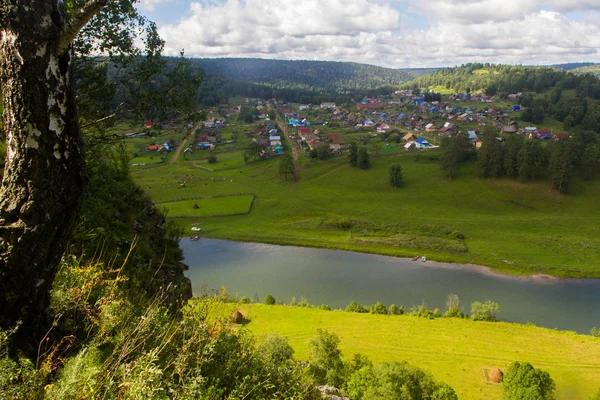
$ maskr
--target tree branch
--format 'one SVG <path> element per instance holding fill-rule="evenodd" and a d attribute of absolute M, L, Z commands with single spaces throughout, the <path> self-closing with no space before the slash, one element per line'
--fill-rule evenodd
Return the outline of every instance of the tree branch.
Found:
<path fill-rule="evenodd" d="M 88 0 L 67 22 L 64 26 L 62 32 L 58 47 L 59 54 L 67 50 L 69 46 L 73 41 L 79 32 L 101 9 L 107 5 L 110 0 Z"/>

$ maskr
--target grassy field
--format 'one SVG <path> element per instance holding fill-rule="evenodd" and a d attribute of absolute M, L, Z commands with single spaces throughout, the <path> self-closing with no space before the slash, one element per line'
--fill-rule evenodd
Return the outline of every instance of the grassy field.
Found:
<path fill-rule="evenodd" d="M 341 339 L 340 348 L 347 359 L 355 353 L 363 353 L 375 362 L 405 360 L 431 372 L 438 379 L 448 383 L 455 389 L 460 399 L 500 399 L 500 386 L 486 384 L 483 375 L 483 368 L 499 368 L 505 370 L 512 361 L 527 361 L 537 367 L 548 371 L 557 384 L 557 399 L 589 399 L 600 387 L 600 339 L 568 332 L 557 331 L 531 326 L 506 323 L 475 322 L 467 320 L 445 318 L 432 320 L 411 316 L 393 316 L 362 314 L 281 306 L 267 306 L 259 304 L 242 305 L 242 311 L 251 321 L 245 326 L 259 337 L 274 332 L 288 339 L 295 350 L 297 359 L 304 360 L 308 358 L 308 342 L 320 327 L 338 335 Z"/>
<path fill-rule="evenodd" d="M 218 216 L 246 214 L 250 212 L 253 200 L 253 195 L 241 195 L 237 196 L 228 196 L 208 198 L 191 199 L 161 203 L 156 204 L 164 210 L 167 210 L 168 217 L 199 217 Z"/>
<path fill-rule="evenodd" d="M 510 179 L 479 179 L 475 162 L 462 166 L 459 174 L 451 181 L 442 178 L 438 163 L 404 151 L 401 144 L 392 143 L 390 150 L 384 150 L 380 138 L 369 139 L 369 148 L 379 147 L 378 155 L 372 158 L 372 168 L 364 171 L 350 166 L 345 155 L 319 162 L 300 154 L 301 178 L 298 183 L 284 182 L 278 174 L 278 159 L 244 162 L 242 152 L 251 140 L 244 134 L 255 127 L 235 122 L 223 136 L 236 138 L 233 143 L 217 147 L 218 163 L 210 164 L 204 159 L 207 152 L 190 159 L 179 158 L 177 162 L 132 167 L 132 175 L 157 203 L 222 196 L 254 195 L 252 211 L 245 215 L 204 218 L 204 214 L 191 214 L 189 204 L 180 203 L 170 211 L 171 216 L 190 216 L 176 219 L 190 235 L 192 226 L 201 226 L 204 236 L 226 239 L 353 250 L 405 257 L 424 255 L 434 260 L 485 265 L 507 274 L 526 275 L 541 273 L 562 277 L 600 277 L 600 185 L 599 181 L 586 182 L 574 180 L 570 195 L 560 195 L 545 181 L 524 184 Z M 400 163 L 403 169 L 404 186 L 397 190 L 388 185 L 388 168 L 391 163 Z M 327 133 L 338 133 L 348 141 L 358 135 L 347 128 L 328 128 Z M 215 205 L 216 209 L 227 210 L 225 203 Z"/>

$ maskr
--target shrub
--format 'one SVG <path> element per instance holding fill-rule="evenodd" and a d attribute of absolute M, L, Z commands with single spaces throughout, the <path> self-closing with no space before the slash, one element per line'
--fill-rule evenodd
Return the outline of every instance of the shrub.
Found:
<path fill-rule="evenodd" d="M 435 312 L 427 308 L 425 304 L 422 304 L 417 306 L 413 306 L 411 309 L 411 315 L 417 316 L 419 317 L 432 319 L 436 318 Z"/>
<path fill-rule="evenodd" d="M 460 309 L 460 301 L 458 295 L 454 294 L 450 294 L 447 299 L 446 304 L 446 308 L 447 310 L 443 317 L 454 318 L 466 318 L 469 316 Z"/>
<path fill-rule="evenodd" d="M 240 298 L 240 303 L 244 304 L 248 304 L 251 303 L 251 299 L 249 297 L 245 296 L 244 296 Z"/>
<path fill-rule="evenodd" d="M 437 382 L 432 375 L 404 362 L 381 363 L 374 367 L 366 365 L 351 375 L 346 386 L 346 393 L 350 398 L 358 400 L 364 399 L 373 400 L 408 399 L 426 399 L 449 400 L 458 400 L 457 396 L 453 389 L 445 383 Z"/>
<path fill-rule="evenodd" d="M 338 347 L 340 339 L 334 334 L 318 328 L 316 335 L 310 340 L 309 345 L 310 349 L 309 358 L 311 362 L 310 369 L 313 376 L 318 383 L 331 385 L 337 387 L 341 387 L 345 380 L 345 367 L 342 359 L 341 352 Z"/>
<path fill-rule="evenodd" d="M 404 306 L 402 306 L 398 307 L 397 305 L 393 304 L 391 304 L 388 309 L 389 313 L 389 314 L 396 315 L 400 315 L 405 313 Z"/>
<path fill-rule="evenodd" d="M 274 334 L 268 334 L 263 340 L 257 349 L 259 353 L 267 363 L 277 365 L 284 365 L 291 361 L 294 351 L 286 339 Z"/>
<path fill-rule="evenodd" d="M 365 313 L 369 312 L 369 310 L 362 306 L 358 302 L 354 301 L 350 301 L 352 302 L 346 307 L 345 311 L 350 312 Z"/>
<path fill-rule="evenodd" d="M 476 321 L 497 321 L 496 313 L 500 311 L 500 308 L 498 303 L 488 300 L 484 303 L 478 302 L 473 302 L 471 306 L 471 318 Z"/>
<path fill-rule="evenodd" d="M 211 154 L 207 157 L 208 162 L 212 164 L 217 163 L 217 157 L 215 153 L 211 152 Z"/>
<path fill-rule="evenodd" d="M 321 310 L 325 310 L 330 311 L 331 309 L 329 305 L 325 304 L 321 304 L 318 308 Z"/>
<path fill-rule="evenodd" d="M 540 400 L 547 400 L 554 399 L 555 383 L 546 371 L 536 370 L 531 364 L 527 363 L 514 362 L 509 366 L 508 370 L 504 375 L 502 387 L 502 398 L 506 400 L 521 400 L 525 399 Z"/>
<path fill-rule="evenodd" d="M 382 303 L 378 301 L 375 305 L 371 306 L 370 311 L 371 314 L 387 314 L 388 312 L 386 306 Z"/>
<path fill-rule="evenodd" d="M 275 299 L 272 295 L 268 294 L 265 298 L 265 302 L 263 302 L 267 305 L 272 305 L 276 304 L 276 300 Z"/>
<path fill-rule="evenodd" d="M 596 327 L 592 327 L 591 331 L 590 332 L 591 336 L 596 337 L 600 337 L 600 329 L 599 329 Z"/>

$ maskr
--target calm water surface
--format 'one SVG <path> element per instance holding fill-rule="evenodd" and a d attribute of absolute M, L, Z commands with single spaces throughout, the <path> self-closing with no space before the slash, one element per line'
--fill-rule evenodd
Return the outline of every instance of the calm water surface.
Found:
<path fill-rule="evenodd" d="M 443 308 L 448 294 L 453 293 L 459 295 L 463 310 L 470 311 L 470 302 L 490 299 L 499 303 L 501 308 L 499 319 L 521 323 L 532 322 L 536 325 L 588 333 L 593 326 L 600 326 L 600 280 L 515 279 L 486 273 L 482 270 L 468 266 L 432 262 L 420 263 L 406 259 L 342 251 L 238 242 L 202 238 L 198 242 L 182 238 L 181 245 L 185 254 L 185 261 L 190 267 L 187 275 L 191 279 L 195 295 L 205 288 L 216 289 L 225 286 L 230 293 L 263 299 L 268 293 L 287 304 L 294 296 L 299 302 L 302 297 L 312 304 L 328 304 L 333 308 L 344 308 L 352 299 L 366 305 L 381 301 L 387 305 L 391 304 L 404 305 L 407 310 L 413 305 L 425 302 L 429 308 Z"/>

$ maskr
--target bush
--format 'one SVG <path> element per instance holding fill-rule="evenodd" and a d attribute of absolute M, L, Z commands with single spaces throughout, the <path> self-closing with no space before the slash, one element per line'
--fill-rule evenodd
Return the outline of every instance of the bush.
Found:
<path fill-rule="evenodd" d="M 386 306 L 382 303 L 378 301 L 375 305 L 371 306 L 370 311 L 371 314 L 388 314 L 388 312 Z"/>
<path fill-rule="evenodd" d="M 217 157 L 215 153 L 211 152 L 211 154 L 207 157 L 208 162 L 212 164 L 217 163 Z"/>
<path fill-rule="evenodd" d="M 488 300 L 484 303 L 478 302 L 473 302 L 471 306 L 471 318 L 476 321 L 497 321 L 496 313 L 500 311 L 500 308 L 498 303 Z"/>
<path fill-rule="evenodd" d="M 245 296 L 244 296 L 240 298 L 240 303 L 244 304 L 248 304 L 251 303 L 251 299 L 249 297 Z"/>
<path fill-rule="evenodd" d="M 454 294 L 450 294 L 447 299 L 446 304 L 446 308 L 447 310 L 443 317 L 452 318 L 466 318 L 469 316 L 460 309 L 460 301 L 458 295 Z"/>
<path fill-rule="evenodd" d="M 267 305 L 274 305 L 276 304 L 276 300 L 275 299 L 272 295 L 268 294 L 265 298 L 265 302 L 263 302 Z"/>
<path fill-rule="evenodd" d="M 318 308 L 321 310 L 324 310 L 331 311 L 331 309 L 329 305 L 325 304 L 321 304 Z"/>
<path fill-rule="evenodd" d="M 527 363 L 514 362 L 509 366 L 508 370 L 504 376 L 502 387 L 502 398 L 506 400 L 521 400 L 525 399 L 540 400 L 547 400 L 554 399 L 555 383 L 546 371 L 536 370 L 531 364 Z"/>
<path fill-rule="evenodd" d="M 309 344 L 310 350 L 309 355 L 310 363 L 310 370 L 317 383 L 322 384 L 326 384 L 337 387 L 341 387 L 345 380 L 345 367 L 342 358 L 341 352 L 338 347 L 340 339 L 334 334 L 318 328 L 316 335 L 310 340 Z"/>
<path fill-rule="evenodd" d="M 436 318 L 435 312 L 427 308 L 425 304 L 422 304 L 417 306 L 413 306 L 411 309 L 411 315 L 412 315 L 424 318 L 432 319 Z"/>
<path fill-rule="evenodd" d="M 275 365 L 287 365 L 292 359 L 294 352 L 293 348 L 289 344 L 287 340 L 275 334 L 268 334 L 263 340 L 257 349 L 259 353 L 267 363 Z"/>
<path fill-rule="evenodd" d="M 592 327 L 591 332 L 590 330 L 590 335 L 594 337 L 600 337 L 600 329 L 599 329 L 596 327 Z"/>
<path fill-rule="evenodd" d="M 346 394 L 354 400 L 385 400 L 418 399 L 457 400 L 457 396 L 453 389 L 445 383 L 437 382 L 432 375 L 404 362 L 381 363 L 374 367 L 366 365 L 351 375 L 346 386 Z"/>
<path fill-rule="evenodd" d="M 396 315 L 401 315 L 405 313 L 404 305 L 399 307 L 397 305 L 393 304 L 392 303 L 389 307 L 388 312 L 389 310 L 389 314 Z"/>
<path fill-rule="evenodd" d="M 360 305 L 361 304 L 355 301 L 351 301 L 351 303 L 346 307 L 345 311 L 350 312 L 364 313 L 368 313 L 369 311 L 368 309 Z"/>

